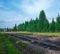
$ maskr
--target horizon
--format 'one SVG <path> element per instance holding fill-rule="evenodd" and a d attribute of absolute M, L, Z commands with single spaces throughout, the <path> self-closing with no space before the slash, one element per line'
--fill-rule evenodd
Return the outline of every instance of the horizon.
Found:
<path fill-rule="evenodd" d="M 39 14 L 41 10 L 44 10 L 47 18 L 49 21 L 50 23 L 53 17 L 55 20 L 56 18 L 60 12 L 59 8 L 60 10 L 60 5 L 59 1 L 55 0 L 57 1 L 52 0 L 48 1 L 50 0 L 21 0 L 23 1 L 17 0 L 0 0 L 0 28 L 8 28 L 6 27 L 11 28 L 16 24 L 18 25 L 18 24 L 26 22 L 24 21 L 29 21 L 31 19 L 36 19 L 36 17 L 39 17 Z"/>

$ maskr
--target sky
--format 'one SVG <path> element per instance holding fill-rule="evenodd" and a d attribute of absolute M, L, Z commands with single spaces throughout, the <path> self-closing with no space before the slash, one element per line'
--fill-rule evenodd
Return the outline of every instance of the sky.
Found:
<path fill-rule="evenodd" d="M 50 23 L 53 17 L 56 21 L 56 18 L 60 12 L 60 0 L 0 0 L 0 28 L 8 28 L 6 27 L 12 28 L 16 23 L 17 25 L 22 23 L 26 21 L 29 21 L 31 19 L 36 19 L 36 17 L 39 17 L 39 14 L 41 10 L 44 10 L 46 14 L 46 16 Z"/>

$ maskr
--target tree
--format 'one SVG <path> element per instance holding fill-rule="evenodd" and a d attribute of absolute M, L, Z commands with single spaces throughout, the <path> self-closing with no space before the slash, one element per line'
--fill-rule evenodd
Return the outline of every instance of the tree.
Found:
<path fill-rule="evenodd" d="M 28 30 L 31 31 L 31 32 L 35 30 L 34 25 L 34 20 L 31 19 L 28 25 Z"/>
<path fill-rule="evenodd" d="M 13 28 L 14 31 L 17 31 L 17 25 L 15 23 L 15 26 Z"/>
<path fill-rule="evenodd" d="M 35 21 L 34 19 L 34 30 L 35 32 L 39 32 L 39 20 L 37 16 Z"/>
<path fill-rule="evenodd" d="M 26 20 L 25 24 L 24 28 L 25 26 L 25 31 L 27 31 L 28 25 L 29 24 Z"/>
<path fill-rule="evenodd" d="M 59 14 L 56 20 L 56 28 L 59 33 L 60 31 L 60 16 Z"/>
<path fill-rule="evenodd" d="M 39 25 L 40 29 L 39 27 L 40 32 L 47 32 L 49 28 L 49 23 L 47 19 L 46 20 L 46 16 L 44 11 L 43 9 L 40 13 L 39 18 Z"/>
<path fill-rule="evenodd" d="M 50 31 L 52 32 L 55 32 L 55 22 L 53 17 L 50 27 Z"/>

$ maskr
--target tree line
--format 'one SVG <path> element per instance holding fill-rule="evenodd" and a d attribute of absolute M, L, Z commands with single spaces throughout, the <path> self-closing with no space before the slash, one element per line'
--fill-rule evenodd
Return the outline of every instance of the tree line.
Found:
<path fill-rule="evenodd" d="M 29 21 L 24 22 L 26 23 L 19 24 L 16 28 L 16 26 L 15 24 L 14 30 L 23 31 L 38 32 L 60 32 L 60 15 L 57 16 L 56 20 L 55 22 L 53 17 L 52 20 L 49 24 L 49 21 L 48 21 L 46 16 L 44 10 L 42 10 L 39 15 L 40 16 L 35 18 L 37 19 L 33 20 L 32 19 Z"/>

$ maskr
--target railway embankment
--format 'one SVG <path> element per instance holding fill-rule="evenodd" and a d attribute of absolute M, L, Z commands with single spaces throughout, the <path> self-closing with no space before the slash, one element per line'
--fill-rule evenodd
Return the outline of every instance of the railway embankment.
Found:
<path fill-rule="evenodd" d="M 38 51 L 43 51 L 44 53 L 45 54 L 60 54 L 60 37 L 58 36 L 40 36 L 32 37 L 32 35 L 27 35 L 19 34 L 15 35 L 17 34 L 13 35 L 15 34 L 11 34 L 12 37 L 15 37 L 21 40 L 24 40 L 22 41 L 30 45 L 30 48 L 31 46 L 34 50 L 40 52 Z M 38 40 L 38 38 L 39 38 L 39 39 Z M 37 40 L 37 41 L 36 42 L 36 40 Z M 32 42 L 31 43 L 31 41 L 32 41 Z"/>

